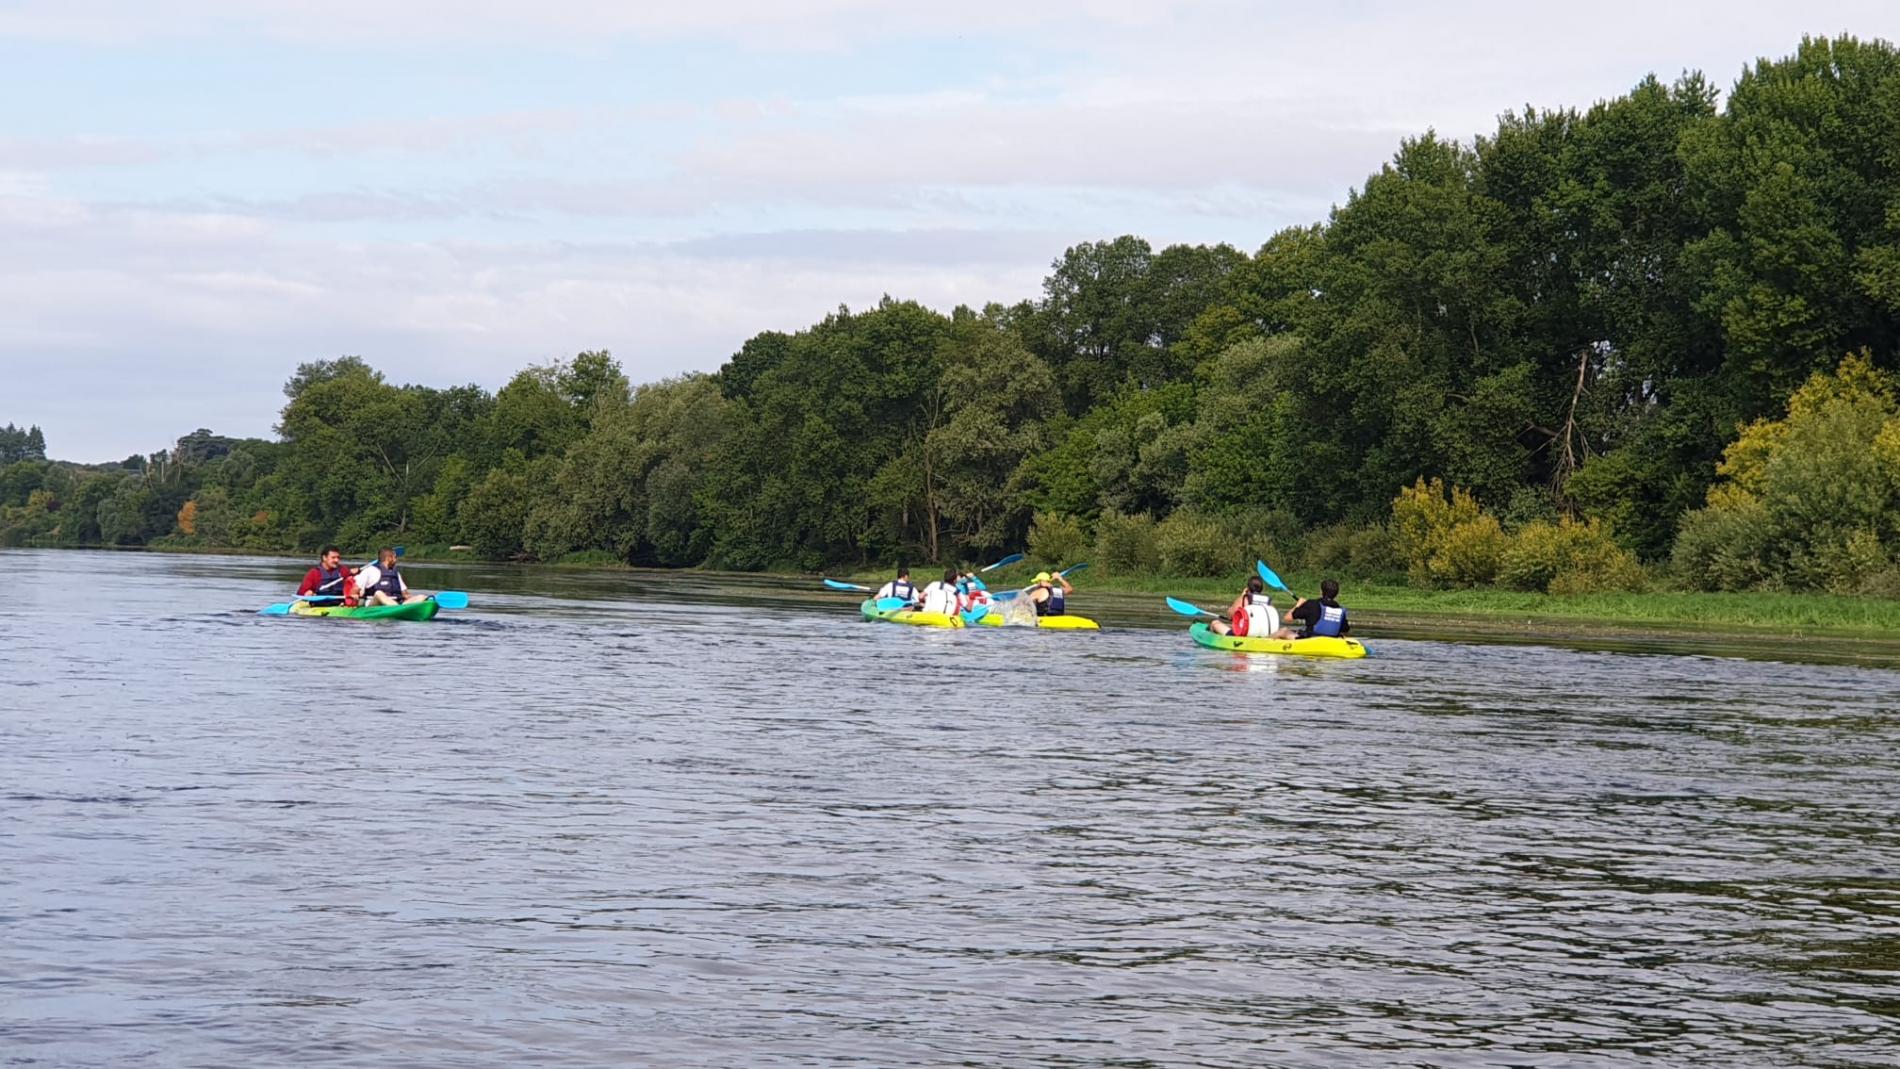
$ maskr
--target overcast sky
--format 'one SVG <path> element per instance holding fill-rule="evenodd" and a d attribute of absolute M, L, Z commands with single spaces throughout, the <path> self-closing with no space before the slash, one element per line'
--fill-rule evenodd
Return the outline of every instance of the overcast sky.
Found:
<path fill-rule="evenodd" d="M 0 423 L 41 424 L 54 457 L 97 462 L 155 450 L 196 427 L 268 437 L 297 363 L 356 353 L 397 382 L 502 384 L 521 367 L 608 347 L 636 382 L 717 366 L 758 330 L 804 328 L 841 304 L 862 308 L 887 293 L 941 308 L 1030 297 L 1065 246 L 1134 232 L 1155 244 L 1226 241 L 1250 252 L 1283 225 L 1318 221 L 1408 136 L 1430 129 L 1468 141 L 1509 108 L 1579 106 L 1622 93 L 1644 75 L 1701 70 L 1725 88 L 1753 58 L 1790 53 L 1803 33 L 1900 39 L 1900 3 L 1600 2 L 1551 12 L 1525 3 L 1339 3 L 966 0 L 953 6 L 865 0 L 705 0 L 669 5 L 503 0 L 173 0 L 164 4 L 73 0 L 0 0 Z"/>

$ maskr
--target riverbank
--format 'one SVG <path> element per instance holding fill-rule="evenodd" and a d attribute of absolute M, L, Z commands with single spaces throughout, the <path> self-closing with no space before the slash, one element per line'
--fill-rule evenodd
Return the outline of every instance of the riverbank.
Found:
<path fill-rule="evenodd" d="M 1457 621 L 1462 631 L 1481 624 L 1485 631 L 1550 631 L 1558 625 L 1609 634 L 1625 631 L 1648 634 L 1660 629 L 1688 631 L 1727 631 L 1739 634 L 1790 637 L 1829 635 L 1900 641 L 1900 600 L 1814 594 L 1663 591 L 1562 596 L 1492 588 L 1445 590 L 1417 588 L 1391 578 L 1380 580 L 1341 580 L 1341 600 L 1367 624 L 1389 619 Z M 1107 578 L 1090 570 L 1071 576 L 1080 597 L 1093 593 L 1182 598 L 1218 612 L 1224 609 L 1246 578 L 1243 572 L 1228 580 L 1142 576 Z M 1309 595 L 1317 592 L 1321 576 L 1285 571 L 1281 576 L 1295 591 Z M 1025 582 L 1035 573 L 1018 565 L 995 573 L 994 589 Z M 882 583 L 888 575 L 839 576 L 868 586 Z"/>
<path fill-rule="evenodd" d="M 1369 580 L 1342 579 L 1342 597 L 1362 631 L 1403 633 L 1409 636 L 1453 634 L 1537 640 L 1558 636 L 1645 637 L 1666 633 L 1689 634 L 1723 633 L 1769 640 L 1856 639 L 1900 645 L 1900 600 L 1789 593 L 1714 593 L 1667 590 L 1563 596 L 1496 589 L 1437 590 L 1412 587 L 1396 576 Z M 1246 578 L 1242 572 L 1223 580 L 1155 576 L 1111 577 L 1091 568 L 1072 576 L 1083 605 L 1106 596 L 1117 617 L 1153 618 L 1153 627 L 1170 622 L 1162 598 L 1172 595 L 1220 612 Z M 817 575 L 806 573 L 733 573 L 704 569 L 647 569 L 595 558 L 536 564 L 487 561 L 442 547 L 406 547 L 405 563 L 494 569 L 545 568 L 569 575 L 591 572 L 742 578 L 821 592 Z M 278 556 L 297 561 L 300 555 L 203 547 L 154 546 L 118 550 L 175 554 Z M 1025 583 L 1036 573 L 1030 566 L 1015 565 L 988 575 L 994 590 Z M 874 588 L 890 578 L 887 571 L 826 573 Z M 1320 575 L 1289 571 L 1281 575 L 1297 592 L 1316 592 Z M 928 582 L 922 568 L 914 578 Z"/>

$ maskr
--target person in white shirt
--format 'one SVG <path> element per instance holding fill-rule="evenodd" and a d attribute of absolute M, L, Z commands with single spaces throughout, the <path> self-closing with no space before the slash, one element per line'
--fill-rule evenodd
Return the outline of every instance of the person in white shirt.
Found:
<path fill-rule="evenodd" d="M 1278 635 L 1279 623 L 1269 597 L 1264 590 L 1264 583 L 1257 575 L 1247 579 L 1245 588 L 1230 606 L 1228 620 L 1216 619 L 1209 622 L 1209 629 L 1218 634 L 1231 634 L 1261 638 L 1278 637 L 1293 637 L 1289 631 L 1285 636 Z"/>
<path fill-rule="evenodd" d="M 382 547 L 379 551 L 377 563 L 366 566 L 357 573 L 357 585 L 365 605 L 396 605 L 424 599 L 422 594 L 411 593 L 397 567 L 395 550 L 391 547 Z"/>
<path fill-rule="evenodd" d="M 908 567 L 900 564 L 896 578 L 886 584 L 877 591 L 875 598 L 880 601 L 893 598 L 899 598 L 909 604 L 918 601 L 918 592 L 911 581 Z"/>
<path fill-rule="evenodd" d="M 923 591 L 922 612 L 948 615 L 956 615 L 960 608 L 960 600 L 957 585 L 959 571 L 953 566 L 946 568 L 942 579 L 929 584 Z"/>

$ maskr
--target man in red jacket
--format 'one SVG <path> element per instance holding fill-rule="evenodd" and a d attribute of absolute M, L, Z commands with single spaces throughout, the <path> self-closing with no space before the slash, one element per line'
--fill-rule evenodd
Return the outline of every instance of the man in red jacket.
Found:
<path fill-rule="evenodd" d="M 325 546 L 321 553 L 318 565 L 307 572 L 298 590 L 298 597 L 315 596 L 330 598 L 341 597 L 343 605 L 350 606 L 357 604 L 357 591 L 354 571 L 341 564 L 340 550 L 336 545 Z"/>

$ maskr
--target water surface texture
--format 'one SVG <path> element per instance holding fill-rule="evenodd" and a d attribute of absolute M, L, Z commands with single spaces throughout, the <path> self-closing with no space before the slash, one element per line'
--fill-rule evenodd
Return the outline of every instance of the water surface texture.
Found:
<path fill-rule="evenodd" d="M 0 550 L 0 1065 L 309 1066 L 1351 1066 L 1900 1065 L 1900 675 L 1884 669 L 1384 639 L 1364 662 L 1251 659 L 1195 648 L 1180 629 L 946 632 L 860 622 L 850 597 L 720 577 L 411 567 L 412 584 L 469 589 L 474 607 L 427 624 L 258 617 L 302 575 L 302 561 Z"/>

